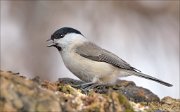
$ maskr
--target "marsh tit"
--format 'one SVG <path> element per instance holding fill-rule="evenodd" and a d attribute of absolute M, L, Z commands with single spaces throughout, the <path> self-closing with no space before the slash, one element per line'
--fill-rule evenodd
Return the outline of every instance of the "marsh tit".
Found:
<path fill-rule="evenodd" d="M 139 70 L 133 67 L 125 61 L 120 58 L 116 55 L 104 49 L 89 41 L 88 40 L 81 32 L 73 28 L 67 27 L 63 27 L 53 33 L 48 41 L 49 43 L 48 47 L 53 47 L 57 48 L 60 53 L 64 63 L 67 68 L 75 75 L 80 79 L 83 81 L 87 82 L 98 83 L 115 83 L 118 78 L 121 77 L 133 75 L 151 80 L 169 87 L 173 85 L 163 81 L 146 74 L 143 73 Z"/>

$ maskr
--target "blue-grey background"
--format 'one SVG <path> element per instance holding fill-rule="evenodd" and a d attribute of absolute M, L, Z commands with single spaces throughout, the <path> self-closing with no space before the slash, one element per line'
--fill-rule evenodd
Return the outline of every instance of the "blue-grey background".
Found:
<path fill-rule="evenodd" d="M 42 1 L 1 1 L 1 70 L 11 70 L 15 72 L 18 72 L 29 77 L 40 76 L 42 79 L 55 81 L 60 77 L 67 77 L 76 78 L 73 74 L 68 71 L 64 65 L 59 53 L 55 48 L 46 48 L 46 41 L 54 31 L 61 27 L 68 26 L 78 29 L 91 41 L 108 50 L 111 51 L 135 67 L 143 72 L 173 84 L 174 86 L 169 88 L 154 82 L 145 79 L 132 76 L 124 79 L 133 81 L 138 85 L 149 89 L 160 97 L 169 96 L 180 98 L 179 93 L 179 18 L 179 5 L 178 1 L 161 1 L 157 0 L 151 1 L 134 0 L 134 2 L 119 1 L 85 1 L 87 2 L 79 1 Z"/>

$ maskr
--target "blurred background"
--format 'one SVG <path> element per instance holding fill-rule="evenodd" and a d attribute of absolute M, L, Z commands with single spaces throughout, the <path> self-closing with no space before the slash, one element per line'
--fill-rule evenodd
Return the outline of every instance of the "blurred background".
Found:
<path fill-rule="evenodd" d="M 124 78 L 122 79 L 134 81 L 138 85 L 149 89 L 160 97 L 169 96 L 176 98 L 180 98 L 179 94 L 179 23 L 179 5 L 178 1 L 152 1 L 134 0 L 133 2 L 117 1 L 60 1 L 1 1 L 1 70 L 10 70 L 14 72 L 20 72 L 21 74 L 31 78 L 35 76 L 40 76 L 41 78 L 46 80 L 57 81 L 58 78 L 63 77 L 78 78 L 68 71 L 64 65 L 60 55 L 56 49 L 46 47 L 46 40 L 50 38 L 51 34 L 56 30 L 62 27 L 66 26 L 75 28 L 81 31 L 89 40 L 110 51 L 116 54 L 136 68 L 147 74 L 173 84 L 174 86 L 170 88 L 145 79 L 132 76 Z"/>

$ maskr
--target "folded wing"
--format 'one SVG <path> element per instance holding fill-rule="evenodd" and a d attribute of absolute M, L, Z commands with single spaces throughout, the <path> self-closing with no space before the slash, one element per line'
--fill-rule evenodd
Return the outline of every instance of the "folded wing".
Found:
<path fill-rule="evenodd" d="M 89 59 L 94 61 L 105 62 L 117 67 L 128 70 L 131 70 L 140 72 L 140 71 L 133 67 L 123 60 L 114 54 L 104 49 L 103 49 L 96 45 L 92 43 L 88 42 L 85 44 L 83 44 L 77 47 L 76 52 L 77 53 L 82 56 Z"/>

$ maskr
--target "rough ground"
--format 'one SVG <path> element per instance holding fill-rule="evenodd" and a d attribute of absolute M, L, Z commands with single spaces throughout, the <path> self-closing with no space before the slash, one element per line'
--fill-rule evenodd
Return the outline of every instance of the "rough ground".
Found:
<path fill-rule="evenodd" d="M 2 71 L 0 73 L 0 111 L 4 112 L 9 112 L 16 111 L 14 112 L 29 111 L 40 111 L 73 112 L 78 112 L 76 111 L 83 112 L 132 112 L 136 111 L 141 112 L 180 112 L 180 99 L 174 99 L 170 97 L 166 97 L 160 100 L 157 95 L 153 94 L 150 90 L 140 87 L 138 87 L 132 82 L 122 80 L 117 82 L 115 85 L 97 85 L 92 87 L 86 90 L 76 85 L 84 83 L 84 82 L 67 78 L 62 78 L 55 82 L 45 81 L 41 81 L 40 78 L 36 77 L 34 79 L 30 79 L 26 78 L 21 75 L 15 73 Z"/>

